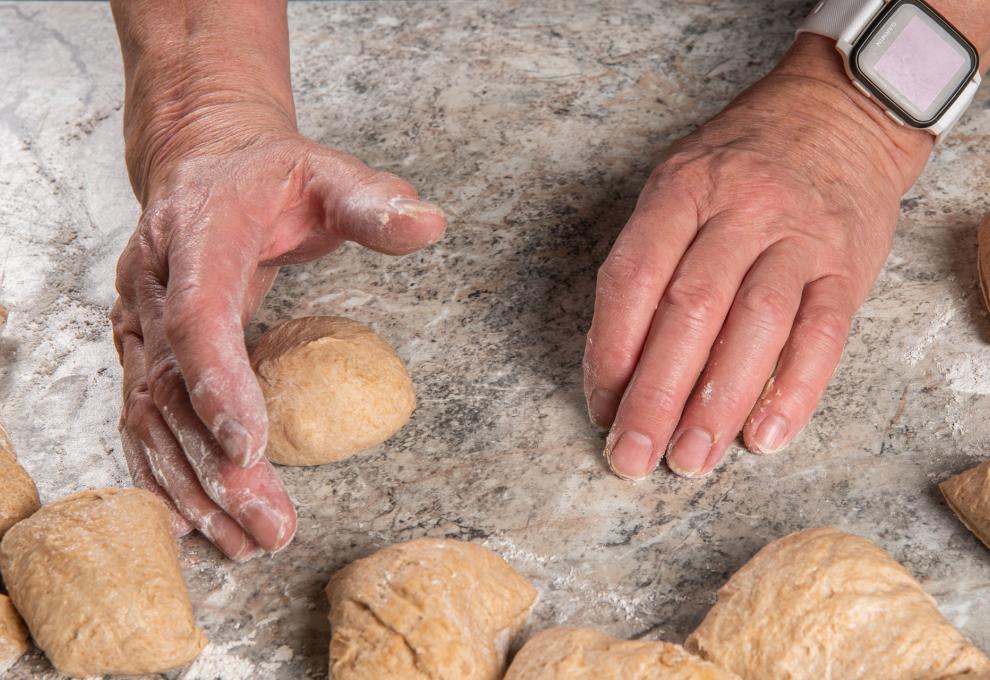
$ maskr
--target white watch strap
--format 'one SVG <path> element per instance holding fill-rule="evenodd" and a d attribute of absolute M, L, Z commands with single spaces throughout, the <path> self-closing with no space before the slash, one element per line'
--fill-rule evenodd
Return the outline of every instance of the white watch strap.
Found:
<path fill-rule="evenodd" d="M 837 41 L 840 49 L 853 43 L 858 36 L 885 5 L 885 0 L 820 0 L 797 32 L 800 33 L 808 32 L 831 38 Z"/>

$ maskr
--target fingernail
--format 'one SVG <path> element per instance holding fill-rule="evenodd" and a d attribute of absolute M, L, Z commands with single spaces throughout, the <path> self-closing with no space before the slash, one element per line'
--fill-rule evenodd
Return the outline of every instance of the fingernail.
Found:
<path fill-rule="evenodd" d="M 439 207 L 430 203 L 416 199 L 402 198 L 394 198 L 389 200 L 389 204 L 397 213 L 405 215 L 414 214 L 429 213 L 443 215 L 444 211 Z"/>
<path fill-rule="evenodd" d="M 259 546 L 268 551 L 273 551 L 277 547 L 281 548 L 285 533 L 286 520 L 283 516 L 264 502 L 258 501 L 250 501 L 245 505 L 240 514 L 240 522 L 243 528 L 252 536 Z"/>
<path fill-rule="evenodd" d="M 653 451 L 652 439 L 635 431 L 626 431 L 620 435 L 618 439 L 610 449 L 606 448 L 605 456 L 610 467 L 615 474 L 624 479 L 636 479 L 644 477 L 652 471 L 650 463 Z"/>
<path fill-rule="evenodd" d="M 608 390 L 599 388 L 593 390 L 588 401 L 589 414 L 593 423 L 601 427 L 609 427 L 615 418 L 619 402 L 619 397 L 614 393 Z"/>
<path fill-rule="evenodd" d="M 779 451 L 786 446 L 789 429 L 788 421 L 780 415 L 774 414 L 764 418 L 757 430 L 754 443 L 757 453 L 771 454 Z"/>
<path fill-rule="evenodd" d="M 217 438 L 227 456 L 243 468 L 247 468 L 256 463 L 256 456 L 253 450 L 253 438 L 241 424 L 234 420 L 226 420 L 217 428 Z"/>
<path fill-rule="evenodd" d="M 713 442 L 712 435 L 702 428 L 692 427 L 674 435 L 667 457 L 668 465 L 672 471 L 681 476 L 690 477 L 695 477 L 701 474 L 711 450 Z"/>
<path fill-rule="evenodd" d="M 245 563 L 264 553 L 264 550 L 260 548 L 257 544 L 252 541 L 245 541 L 241 549 L 235 555 L 229 555 L 230 559 L 238 563 Z"/>

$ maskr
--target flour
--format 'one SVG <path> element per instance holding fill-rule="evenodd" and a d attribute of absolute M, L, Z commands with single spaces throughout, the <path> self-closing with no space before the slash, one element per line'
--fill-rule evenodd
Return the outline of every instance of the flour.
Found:
<path fill-rule="evenodd" d="M 990 358 L 985 351 L 964 354 L 958 357 L 946 366 L 940 366 L 944 372 L 946 381 L 952 391 L 963 394 L 990 395 Z"/>
<path fill-rule="evenodd" d="M 905 361 L 911 366 L 917 365 L 926 355 L 935 343 L 940 334 L 950 323 L 957 313 L 958 305 L 951 301 L 948 306 L 940 313 L 934 316 L 926 329 L 917 341 L 905 354 Z"/>

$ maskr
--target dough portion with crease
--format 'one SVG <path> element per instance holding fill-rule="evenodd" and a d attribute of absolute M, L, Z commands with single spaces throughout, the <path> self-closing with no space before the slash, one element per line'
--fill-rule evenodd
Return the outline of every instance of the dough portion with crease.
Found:
<path fill-rule="evenodd" d="M 943 617 L 933 600 L 913 577 L 885 551 L 864 538 L 826 527 L 797 532 L 766 545 L 719 590 L 717 603 L 687 640 L 686 648 L 748 680 L 784 678 L 792 680 L 936 680 L 959 674 L 990 672 L 990 660 Z"/>
<path fill-rule="evenodd" d="M 197 656 L 207 642 L 195 624 L 172 535 L 168 508 L 155 495 L 141 489 L 105 489 L 79 492 L 50 504 L 11 528 L 0 543 L 0 566 L 9 594 L 36 642 L 60 672 L 77 678 L 107 674 L 135 675 L 166 672 L 184 665 Z"/>
<path fill-rule="evenodd" d="M 0 593 L 0 675 L 6 672 L 28 649 L 28 631 L 9 598 Z"/>
<path fill-rule="evenodd" d="M 0 540 L 13 525 L 37 511 L 40 506 L 39 494 L 33 481 L 17 460 L 9 437 L 4 427 L 0 424 Z"/>
<path fill-rule="evenodd" d="M 990 460 L 943 481 L 939 487 L 949 506 L 966 527 L 990 549 Z"/>
<path fill-rule="evenodd" d="M 659 641 L 628 641 L 615 638 L 595 630 L 560 627 L 544 630 L 530 638 L 514 658 L 504 680 L 738 680 L 738 676 L 692 655 L 677 644 Z"/>
<path fill-rule="evenodd" d="M 272 462 L 287 465 L 314 465 L 336 461 L 384 442 L 407 423 L 416 405 L 414 387 L 403 363 L 391 346 L 365 325 L 342 317 L 315 316 L 295 319 L 277 325 L 264 334 L 252 351 L 251 361 L 266 401 L 269 423 L 267 455 Z"/>
<path fill-rule="evenodd" d="M 337 572 L 327 586 L 332 634 L 330 646 L 330 677 L 334 680 L 497 680 L 503 676 L 508 648 L 526 621 L 537 596 L 536 589 L 497 555 L 478 545 L 453 540 L 424 538 L 383 548 L 371 556 L 356 561 Z"/>

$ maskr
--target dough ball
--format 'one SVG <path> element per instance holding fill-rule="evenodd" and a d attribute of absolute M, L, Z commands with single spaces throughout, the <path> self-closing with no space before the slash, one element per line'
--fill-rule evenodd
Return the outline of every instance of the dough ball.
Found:
<path fill-rule="evenodd" d="M 949 505 L 965 526 L 983 542 L 986 546 L 990 548 L 990 460 L 942 482 L 939 487 Z"/>
<path fill-rule="evenodd" d="M 10 439 L 2 425 L 0 425 L 0 539 L 15 524 L 35 512 L 40 506 L 38 491 L 33 481 L 23 468 L 17 462 Z"/>
<path fill-rule="evenodd" d="M 0 675 L 7 671 L 28 649 L 27 639 L 29 633 L 9 598 L 0 593 Z"/>
<path fill-rule="evenodd" d="M 151 492 L 135 489 L 104 489 L 77 493 L 51 504 L 14 526 L 0 543 L 0 566 L 10 595 L 27 624 L 36 643 L 63 674 L 79 677 L 107 674 L 134 675 L 167 671 L 182 666 L 197 656 L 207 642 L 195 624 L 170 529 L 169 510 Z"/>
<path fill-rule="evenodd" d="M 687 641 L 686 648 L 748 680 L 787 678 L 794 680 L 842 679 L 929 680 L 967 672 L 990 672 L 990 659 L 972 645 L 940 614 L 935 603 L 914 578 L 884 551 L 866 539 L 829 528 L 818 528 L 794 533 L 764 547 L 719 590 L 717 603 Z"/>
<path fill-rule="evenodd" d="M 690 654 L 677 644 L 654 641 L 624 641 L 594 630 L 570 628 L 554 628 L 540 632 L 527 641 L 515 657 L 504 680 L 739 680 L 736 676 Z"/>
<path fill-rule="evenodd" d="M 262 337 L 252 353 L 252 363 L 266 400 L 269 420 L 268 458 L 273 462 L 288 465 L 315 465 L 339 460 L 385 441 L 407 423 L 415 405 L 415 392 L 406 368 L 391 346 L 364 325 L 345 318 L 319 316 L 290 320 L 271 329 Z"/>
<path fill-rule="evenodd" d="M 330 646 L 330 676 L 335 680 L 497 680 L 503 674 L 508 647 L 525 622 L 538 594 L 534 588 L 498 556 L 477 544 L 424 538 L 384 548 L 367 558 L 356 561 L 335 574 L 327 587 L 332 635 Z"/>

